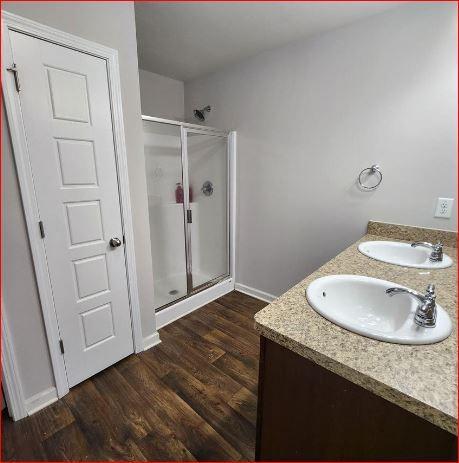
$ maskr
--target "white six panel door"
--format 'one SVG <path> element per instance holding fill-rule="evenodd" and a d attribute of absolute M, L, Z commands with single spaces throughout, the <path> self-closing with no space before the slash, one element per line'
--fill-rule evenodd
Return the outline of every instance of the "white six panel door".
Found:
<path fill-rule="evenodd" d="M 133 344 L 122 229 L 106 62 L 102 59 L 19 33 L 11 32 L 12 53 L 19 72 L 21 87 L 19 94 L 40 217 L 44 225 L 46 257 L 60 333 L 65 349 L 64 358 L 69 386 L 73 386 L 133 352 Z M 118 238 L 122 241 L 119 247 L 110 246 L 110 238 Z"/>

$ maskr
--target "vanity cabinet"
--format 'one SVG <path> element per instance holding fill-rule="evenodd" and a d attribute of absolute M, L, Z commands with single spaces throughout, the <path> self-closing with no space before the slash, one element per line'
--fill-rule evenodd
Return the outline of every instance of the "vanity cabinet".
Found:
<path fill-rule="evenodd" d="M 300 460 L 357 461 L 379 460 L 392 461 L 410 460 L 429 461 L 457 461 L 457 440 L 456 436 L 361 387 L 266 338 L 261 335 L 260 354 L 259 389 L 256 446 L 256 461 Z"/>

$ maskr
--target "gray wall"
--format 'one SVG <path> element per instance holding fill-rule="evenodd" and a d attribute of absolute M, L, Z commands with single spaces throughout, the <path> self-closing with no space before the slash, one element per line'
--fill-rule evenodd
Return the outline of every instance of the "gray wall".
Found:
<path fill-rule="evenodd" d="M 184 120 L 184 82 L 144 70 L 139 69 L 140 92 L 142 113 L 144 115 L 176 120 Z"/>
<path fill-rule="evenodd" d="M 116 49 L 119 53 L 121 84 L 134 229 L 139 292 L 142 315 L 142 329 L 145 337 L 155 331 L 151 254 L 149 232 L 145 171 L 142 136 L 136 36 L 133 2 L 9 2 L 2 5 L 5 10 Z M 8 219 L 4 220 L 4 249 L 8 250 L 4 259 L 5 308 L 13 331 L 14 350 L 18 357 L 22 381 L 28 398 L 53 384 L 41 315 L 37 299 L 37 294 L 18 190 L 8 147 L 8 136 L 3 141 L 5 174 L 9 176 L 3 187 L 3 206 Z"/>
<path fill-rule="evenodd" d="M 2 225 L 3 239 L 2 257 L 3 269 L 3 291 L 2 296 L 10 330 L 11 328 L 14 353 L 18 361 L 18 368 L 25 397 L 29 398 L 35 394 L 48 388 L 54 386 L 54 381 L 45 333 L 32 259 L 16 173 L 12 149 L 3 104 L 2 106 L 2 142 L 2 205 L 3 221 Z"/>
<path fill-rule="evenodd" d="M 212 111 L 207 120 L 208 125 L 238 130 L 238 206 L 237 281 L 274 295 L 280 294 L 363 235 L 369 219 L 456 230 L 456 220 L 433 219 L 436 197 L 456 197 L 456 101 L 456 5 L 452 3 L 406 5 L 307 40 L 269 51 L 213 74 L 185 83 L 185 116 L 191 119 L 192 109 L 210 103 Z M 385 179 L 377 191 L 365 194 L 356 188 L 355 180 L 360 170 L 375 163 L 380 163 Z"/>

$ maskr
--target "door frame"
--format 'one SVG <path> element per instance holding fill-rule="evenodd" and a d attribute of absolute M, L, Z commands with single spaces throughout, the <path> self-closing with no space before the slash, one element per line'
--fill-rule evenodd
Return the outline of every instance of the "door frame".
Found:
<path fill-rule="evenodd" d="M 118 54 L 116 50 L 50 27 L 17 15 L 2 11 L 1 15 L 2 29 L 2 68 L 1 72 L 4 101 L 12 144 L 33 261 L 55 382 L 58 398 L 70 392 L 68 384 L 63 356 L 60 351 L 57 315 L 54 307 L 51 284 L 47 267 L 44 244 L 38 225 L 40 219 L 29 158 L 29 153 L 18 93 L 15 86 L 14 77 L 6 68 L 12 65 L 13 60 L 9 32 L 15 31 L 106 60 L 112 119 L 115 155 L 120 198 L 120 208 L 125 244 L 124 249 L 134 351 L 139 352 L 144 349 L 143 344 L 134 247 L 134 239 L 131 209 L 122 105 Z M 15 389 L 20 390 L 20 385 L 16 384 Z"/>

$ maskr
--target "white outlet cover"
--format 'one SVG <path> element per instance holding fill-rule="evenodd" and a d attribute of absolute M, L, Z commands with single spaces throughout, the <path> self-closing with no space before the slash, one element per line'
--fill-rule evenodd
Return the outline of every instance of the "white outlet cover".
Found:
<path fill-rule="evenodd" d="M 443 218 L 450 218 L 452 214 L 452 211 L 454 200 L 453 198 L 438 198 L 434 217 Z"/>

